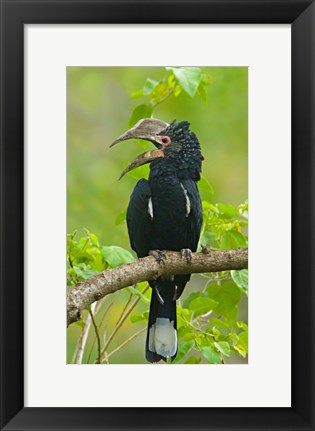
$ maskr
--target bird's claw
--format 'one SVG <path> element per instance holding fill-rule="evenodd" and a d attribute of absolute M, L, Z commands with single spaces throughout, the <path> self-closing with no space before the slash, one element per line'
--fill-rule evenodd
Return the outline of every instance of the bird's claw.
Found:
<path fill-rule="evenodd" d="M 186 263 L 189 264 L 191 262 L 192 258 L 192 251 L 190 249 L 186 248 L 185 248 L 180 251 L 181 255 L 181 258 L 185 258 L 186 259 Z"/>
<path fill-rule="evenodd" d="M 165 264 L 166 256 L 162 251 L 158 250 L 151 250 L 150 252 L 149 250 L 149 255 L 155 258 L 157 262 L 161 265 L 161 264 Z"/>

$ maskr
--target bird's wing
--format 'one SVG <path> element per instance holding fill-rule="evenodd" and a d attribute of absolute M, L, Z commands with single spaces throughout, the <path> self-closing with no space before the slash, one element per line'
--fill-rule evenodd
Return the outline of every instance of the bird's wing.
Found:
<path fill-rule="evenodd" d="M 202 206 L 199 191 L 195 181 L 190 179 L 186 179 L 181 181 L 182 186 L 183 186 L 187 193 L 188 198 L 189 212 L 187 219 L 188 224 L 187 229 L 187 247 L 192 251 L 196 251 L 198 244 L 201 229 L 202 225 Z"/>
<path fill-rule="evenodd" d="M 182 186 L 185 191 L 184 191 L 186 199 L 186 215 L 188 211 L 188 216 L 186 216 L 185 243 L 185 248 L 189 248 L 193 252 L 197 250 L 198 243 L 201 229 L 202 225 L 202 206 L 198 188 L 194 180 L 186 179 L 181 181 Z M 175 283 L 177 287 L 176 292 L 176 300 L 180 297 L 184 289 L 186 284 L 190 278 L 190 275 L 175 275 Z"/>
<path fill-rule="evenodd" d="M 127 212 L 127 224 L 131 247 L 137 253 L 138 257 L 142 257 L 147 256 L 150 249 L 152 226 L 153 210 L 151 198 L 151 193 L 149 184 L 147 180 L 141 179 L 136 185 L 131 196 Z"/>

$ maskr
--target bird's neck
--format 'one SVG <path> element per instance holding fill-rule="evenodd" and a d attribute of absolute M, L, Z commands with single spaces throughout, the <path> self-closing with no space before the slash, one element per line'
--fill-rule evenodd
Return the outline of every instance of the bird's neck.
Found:
<path fill-rule="evenodd" d="M 160 159 L 155 162 L 151 163 L 149 181 L 159 181 L 161 177 L 176 177 L 180 180 L 189 179 L 196 181 L 196 182 L 200 180 L 201 161 L 193 161 L 189 159 L 181 158 L 172 158 L 174 159 L 168 158 Z"/>

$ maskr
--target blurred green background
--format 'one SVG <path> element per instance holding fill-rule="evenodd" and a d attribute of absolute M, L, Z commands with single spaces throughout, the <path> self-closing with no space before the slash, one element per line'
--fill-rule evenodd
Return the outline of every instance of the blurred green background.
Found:
<path fill-rule="evenodd" d="M 67 231 L 71 232 L 77 229 L 80 237 L 84 226 L 96 234 L 102 245 L 118 245 L 130 250 L 126 224 L 115 225 L 116 216 L 126 209 L 132 191 L 137 180 L 128 175 L 118 182 L 118 178 L 125 165 L 146 148 L 153 148 L 152 143 L 142 144 L 139 152 L 139 142 L 127 141 L 109 149 L 110 143 L 128 128 L 128 121 L 134 107 L 141 103 L 146 103 L 146 97 L 134 100 L 130 97 L 130 93 L 143 87 L 147 77 L 160 81 L 166 73 L 164 67 L 67 67 Z M 188 120 L 199 139 L 205 159 L 203 163 L 203 175 L 211 184 L 214 190 L 214 195 L 206 194 L 203 198 L 214 203 L 222 202 L 237 205 L 247 199 L 248 189 L 248 70 L 244 67 L 202 67 L 202 71 L 208 73 L 211 78 L 211 85 L 206 88 L 208 95 L 207 104 L 198 97 L 192 98 L 183 92 L 177 97 L 171 97 L 154 109 L 154 116 L 169 123 L 173 120 Z M 145 333 L 143 333 L 111 358 L 113 363 L 144 363 L 144 345 Z M 123 290 L 105 299 L 105 303 L 115 302 L 107 316 L 104 331 L 109 330 L 116 322 L 127 295 Z M 81 329 L 79 325 L 73 324 L 68 328 L 68 357 L 66 361 L 71 362 L 73 351 Z M 113 348 L 138 329 L 135 324 L 127 321 L 113 342 Z M 190 289 L 196 289 L 200 283 L 201 276 L 194 276 Z M 247 304 L 241 304 L 242 319 L 247 321 Z M 138 312 L 144 311 L 149 307 L 139 302 Z"/>

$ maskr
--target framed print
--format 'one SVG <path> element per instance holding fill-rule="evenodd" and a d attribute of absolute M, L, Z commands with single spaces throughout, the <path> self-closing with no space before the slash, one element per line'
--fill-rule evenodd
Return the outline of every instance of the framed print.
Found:
<path fill-rule="evenodd" d="M 139 134 L 144 138 L 143 127 L 159 127 L 162 119 L 168 119 L 172 133 L 177 134 L 183 129 L 197 150 L 195 165 L 203 170 L 195 176 L 194 170 L 182 174 L 182 181 L 191 181 L 198 186 L 190 191 L 191 197 L 184 195 L 181 187 L 170 194 L 170 209 L 177 195 L 182 219 L 178 224 L 194 221 L 186 242 L 195 251 L 203 249 L 196 244 L 197 232 L 200 228 L 200 243 L 210 245 L 224 258 L 224 250 L 235 248 L 237 267 L 232 274 L 235 279 L 217 271 L 215 277 L 195 274 L 189 281 L 185 275 L 176 278 L 183 292 L 178 292 L 176 302 L 170 298 L 161 304 L 142 279 L 131 288 L 115 290 L 113 279 L 108 285 L 113 294 L 101 300 L 92 315 L 96 326 L 91 332 L 91 313 L 76 324 L 69 324 L 67 334 L 67 364 L 142 364 L 164 362 L 171 364 L 248 364 L 248 312 L 246 276 L 248 279 L 247 258 L 244 265 L 238 260 L 246 251 L 248 219 L 247 203 L 248 121 L 248 67 L 232 67 L 186 66 L 182 67 L 112 66 L 67 66 L 67 166 L 68 304 L 77 304 L 79 295 L 85 303 L 88 290 L 84 285 L 100 275 L 105 268 L 110 269 L 101 276 L 114 275 L 139 263 L 145 264 L 146 260 L 136 261 L 130 250 L 125 228 L 129 226 L 131 239 L 139 232 L 133 230 L 139 216 L 137 209 L 130 204 L 127 215 L 126 207 L 131 194 L 148 181 L 148 172 L 158 168 L 159 158 L 154 158 L 154 154 L 165 155 L 149 148 L 144 152 L 145 138 L 138 143 L 140 155 L 118 182 L 123 163 L 114 160 L 120 155 L 126 158 L 132 147 L 123 139 L 121 146 L 98 145 L 108 136 L 113 136 L 121 126 L 128 126 L 122 121 L 127 105 L 131 107 L 128 127 L 134 135 L 139 121 Z M 146 344 L 148 319 L 151 323 L 152 331 L 159 331 L 154 323 L 160 314 L 175 317 L 175 303 L 177 320 L 165 332 L 164 346 L 170 346 L 171 357 L 154 354 Z M 172 238 L 171 220 L 175 219 L 172 209 L 168 215 L 163 212 L 169 245 L 160 242 L 158 249 L 166 250 L 178 241 L 186 241 L 180 231 Z M 148 229 L 148 236 L 162 242 L 163 233 L 152 228 L 157 211 L 152 204 L 152 210 L 140 230 L 141 244 L 145 243 L 142 233 Z M 216 193 L 217 206 L 213 207 L 211 203 L 214 192 L 210 180 L 211 176 L 228 185 L 229 194 Z M 100 119 L 99 128 L 84 122 L 77 106 Z M 222 175 L 219 166 L 231 165 L 238 166 L 232 187 L 227 175 Z M 146 89 L 130 96 L 124 89 L 126 84 L 130 87 L 142 79 Z M 180 160 L 186 166 L 185 158 L 178 153 L 174 164 L 174 152 L 166 152 L 175 171 Z M 211 152 L 206 139 L 220 141 L 216 152 Z M 170 287 L 158 280 L 159 290 L 176 290 L 170 279 Z M 68 309 L 69 320 L 76 319 L 77 308 L 70 305 Z M 209 259 L 205 252 L 190 259 L 190 272 L 196 258 Z M 155 342 L 157 350 L 167 353 L 169 349 L 160 346 L 156 338 L 149 334 Z M 92 156 L 89 162 L 85 156 L 80 163 L 78 156 L 86 151 Z M 157 267 L 158 271 L 167 270 L 168 258 Z M 163 38 L 169 38 L 175 29 L 164 29 Z M 178 29 L 183 46 L 189 42 L 184 40 L 183 28 Z M 172 119 L 176 112 L 176 118 L 189 118 L 190 126 L 185 122 Z M 161 165 L 161 171 L 159 185 L 163 183 L 165 168 Z M 99 186 L 102 196 L 106 196 L 106 206 L 102 197 L 97 200 Z M 162 138 L 168 143 L 165 148 L 172 149 L 170 139 Z M 128 29 L 129 40 L 135 36 L 132 29 Z M 151 165 L 142 158 L 152 155 Z M 95 154 L 99 154 L 99 169 L 95 163 Z M 156 192 L 163 197 L 166 186 Z M 216 332 L 217 341 L 214 336 L 207 335 L 207 331 Z M 169 329 L 175 338 L 168 342 Z M 142 258 L 145 251 L 135 246 Z M 90 105 L 92 89 L 95 104 Z M 80 225 L 85 225 L 87 230 L 75 229 Z M 109 114 L 114 105 L 117 115 Z M 204 224 L 200 222 L 202 205 Z M 199 136 L 190 130 L 199 129 Z M 183 270 L 187 270 L 187 264 L 184 260 Z M 146 270 L 152 271 L 152 262 Z M 101 326 L 102 313 L 106 314 Z M 234 340 L 232 346 L 226 339 Z M 130 45 L 138 45 L 135 39 Z M 80 286 L 73 290 L 80 280 Z M 162 325 L 169 324 L 164 319 Z M 112 94 L 110 88 L 116 88 Z"/>
<path fill-rule="evenodd" d="M 272 429 L 314 430 L 313 144 L 314 145 L 314 2 L 226 2 L 1 1 L 2 254 L 1 254 L 1 429 Z M 180 228 L 175 237 L 172 232 L 200 211 L 195 184 L 200 179 L 200 170 L 192 170 L 193 185 L 177 172 L 175 177 L 181 179 L 171 204 L 178 205 L 183 217 L 172 227 L 167 216 L 169 210 L 158 190 L 171 171 L 164 172 L 156 189 L 154 180 L 140 180 L 140 188 L 151 185 L 145 206 L 145 219 L 141 219 L 146 235 L 135 234 L 134 219 L 139 227 L 137 205 L 132 207 L 132 199 L 139 197 L 138 178 L 145 178 L 146 161 L 151 162 L 151 173 L 188 147 L 179 143 L 184 131 L 191 139 L 197 164 L 203 162 L 200 190 L 204 212 L 213 217 L 207 225 L 192 220 L 206 247 L 198 248 L 196 241 L 179 241 Z M 199 255 L 207 271 L 222 271 L 217 279 L 202 280 L 194 276 L 189 284 L 168 267 L 174 259 L 186 259 L 193 272 Z M 162 310 L 170 289 L 175 289 L 169 300 L 178 310 L 149 317 L 148 336 L 146 336 L 151 288 L 137 284 L 149 279 L 157 303 L 150 310 Z M 148 139 L 151 143 L 127 168 L 130 156 L 135 157 L 135 146 L 122 142 L 129 138 Z M 68 234 L 68 328 L 66 332 L 65 287 L 65 230 Z M 148 255 L 151 249 L 171 249 L 175 255 Z M 185 173 L 194 156 L 182 155 Z M 247 159 L 248 159 L 249 225 L 247 230 Z M 135 186 L 125 225 L 127 202 Z M 164 358 L 165 363 L 160 366 L 147 364 Z M 123 170 L 128 174 L 118 183 L 116 179 Z M 109 270 L 112 277 L 105 290 L 106 279 Z M 131 278 L 120 270 L 130 268 Z M 192 253 L 176 254 L 187 247 Z M 250 249 L 247 263 L 247 236 Z M 122 143 L 110 149 L 109 143 Z M 161 221 L 152 228 L 155 217 Z M 212 199 L 212 184 L 217 193 Z"/>

